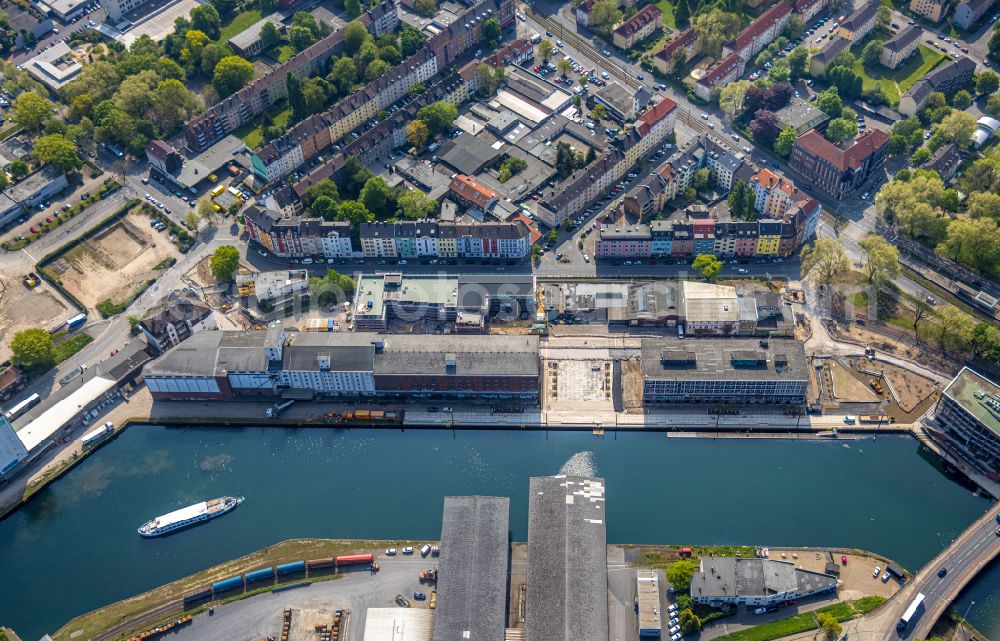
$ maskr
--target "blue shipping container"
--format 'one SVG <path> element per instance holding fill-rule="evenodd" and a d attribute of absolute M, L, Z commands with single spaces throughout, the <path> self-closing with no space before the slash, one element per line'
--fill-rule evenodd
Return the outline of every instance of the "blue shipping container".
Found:
<path fill-rule="evenodd" d="M 297 561 L 294 562 L 283 564 L 277 566 L 277 572 L 279 575 L 299 572 L 303 572 L 305 569 L 305 561 Z"/>
<path fill-rule="evenodd" d="M 243 586 L 243 576 L 235 576 L 230 578 L 229 578 L 213 583 L 212 588 L 214 592 L 219 593 L 234 589 Z"/>
<path fill-rule="evenodd" d="M 273 568 L 263 568 L 255 571 L 247 572 L 245 576 L 247 583 L 251 582 L 272 579 L 274 574 Z"/>

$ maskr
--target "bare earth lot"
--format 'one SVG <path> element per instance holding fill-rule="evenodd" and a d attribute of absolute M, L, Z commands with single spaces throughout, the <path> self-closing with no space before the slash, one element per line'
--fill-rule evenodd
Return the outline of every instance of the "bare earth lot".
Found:
<path fill-rule="evenodd" d="M 20 279 L 8 274 L 1 274 L 0 279 L 0 361 L 6 361 L 10 356 L 9 344 L 15 333 L 21 330 L 38 326 L 48 329 L 69 317 L 71 308 L 65 303 L 60 295 L 43 283 L 32 290 L 24 286 Z"/>
<path fill-rule="evenodd" d="M 166 233 L 156 231 L 149 226 L 148 217 L 133 212 L 120 222 L 93 238 L 75 247 L 51 265 L 50 269 L 58 273 L 65 288 L 90 309 L 102 301 L 109 299 L 117 303 L 125 300 L 144 281 L 156 276 L 155 267 L 169 258 L 177 259 L 180 255 Z"/>

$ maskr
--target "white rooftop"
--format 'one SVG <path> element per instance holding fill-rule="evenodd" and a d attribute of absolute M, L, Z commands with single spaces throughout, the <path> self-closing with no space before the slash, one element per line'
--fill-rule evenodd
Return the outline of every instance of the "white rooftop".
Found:
<path fill-rule="evenodd" d="M 82 65 L 72 57 L 71 49 L 64 42 L 60 42 L 50 48 L 45 50 L 27 62 L 26 69 L 35 78 L 53 90 L 57 90 L 74 79 L 82 70 Z"/>
<path fill-rule="evenodd" d="M 47 440 L 80 412 L 85 407 L 116 386 L 116 382 L 100 376 L 95 376 L 64 399 L 51 407 L 29 423 L 17 433 L 24 446 L 29 452 Z"/>
<path fill-rule="evenodd" d="M 433 610 L 421 608 L 411 608 L 407 609 L 395 607 L 391 608 L 368 608 L 364 628 L 364 641 L 430 641 L 432 637 Z"/>

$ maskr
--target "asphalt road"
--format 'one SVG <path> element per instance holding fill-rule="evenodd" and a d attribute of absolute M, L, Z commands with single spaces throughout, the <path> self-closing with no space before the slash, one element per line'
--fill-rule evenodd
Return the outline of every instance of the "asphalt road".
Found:
<path fill-rule="evenodd" d="M 979 524 L 963 533 L 947 550 L 946 556 L 935 564 L 926 566 L 925 571 L 914 580 L 913 585 L 906 598 L 898 600 L 895 616 L 899 617 L 918 592 L 925 595 L 924 613 L 902 633 L 897 632 L 894 625 L 884 639 L 891 641 L 925 638 L 936 620 L 952 602 L 961 590 L 986 564 L 1000 553 L 1000 537 L 995 533 L 999 524 L 993 517 L 998 511 L 993 507 Z M 947 574 L 940 578 L 937 573 L 942 568 L 947 568 Z"/>

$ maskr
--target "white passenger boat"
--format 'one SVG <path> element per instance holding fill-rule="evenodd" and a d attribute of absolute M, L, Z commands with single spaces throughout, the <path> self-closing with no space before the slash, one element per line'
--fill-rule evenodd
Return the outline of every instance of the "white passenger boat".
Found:
<path fill-rule="evenodd" d="M 152 519 L 138 528 L 139 535 L 148 538 L 159 536 L 212 519 L 227 513 L 233 509 L 243 501 L 243 497 L 231 497 L 227 496 L 194 504 Z"/>

